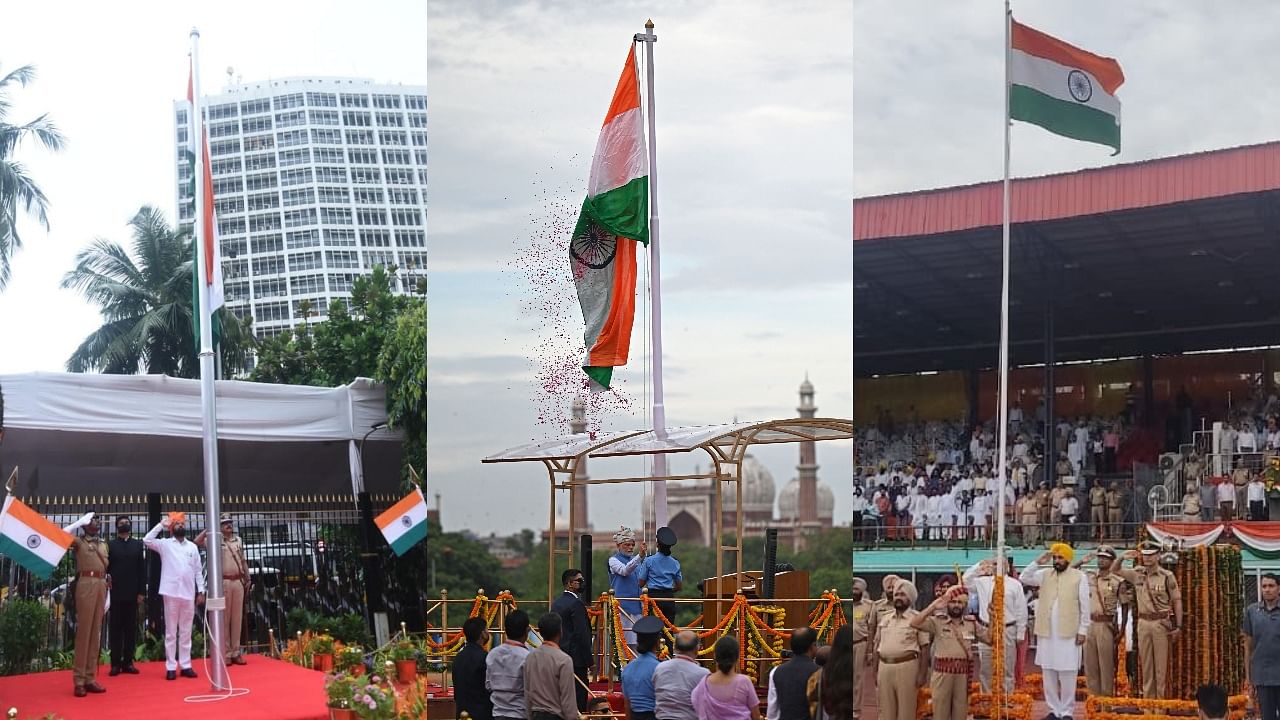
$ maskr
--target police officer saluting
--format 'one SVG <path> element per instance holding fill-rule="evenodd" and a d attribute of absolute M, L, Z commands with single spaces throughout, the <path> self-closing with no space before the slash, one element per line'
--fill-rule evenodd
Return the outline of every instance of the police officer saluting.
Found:
<path fill-rule="evenodd" d="M 250 577 L 243 553 L 243 545 L 240 537 L 234 533 L 232 517 L 225 513 L 220 516 L 220 524 L 222 535 L 221 547 L 223 584 L 224 596 L 226 600 L 227 622 L 225 629 L 227 636 L 224 640 L 226 664 L 245 665 L 240 642 L 244 603 L 246 594 L 251 587 Z M 203 530 L 193 541 L 200 547 L 204 547 L 207 530 Z"/>
<path fill-rule="evenodd" d="M 109 675 L 115 676 L 121 673 L 138 674 L 134 661 L 138 621 L 137 612 L 143 603 L 145 595 L 145 573 L 142 541 L 131 537 L 132 523 L 128 515 L 119 515 L 116 520 L 117 536 L 108 542 L 109 557 L 108 573 L 111 578 L 110 591 L 111 605 L 108 634 L 109 638 L 111 669 Z"/>
<path fill-rule="evenodd" d="M 682 590 L 681 563 L 671 555 L 672 549 L 677 542 L 677 536 L 670 528 L 665 526 L 658 529 L 656 535 L 658 552 L 644 560 L 647 570 L 647 593 L 652 598 L 674 598 L 676 592 Z M 659 609 L 669 622 L 674 623 L 676 608 L 676 603 L 669 601 L 657 603 Z"/>
<path fill-rule="evenodd" d="M 100 524 L 92 511 L 63 529 L 69 533 L 84 527 L 84 537 L 74 537 L 70 548 L 76 559 L 77 578 L 75 582 L 76 631 L 73 673 L 74 691 L 75 697 L 83 697 L 90 693 L 103 693 L 107 691 L 96 680 L 100 649 L 101 629 L 109 583 L 107 572 L 109 549 L 99 535 Z"/>

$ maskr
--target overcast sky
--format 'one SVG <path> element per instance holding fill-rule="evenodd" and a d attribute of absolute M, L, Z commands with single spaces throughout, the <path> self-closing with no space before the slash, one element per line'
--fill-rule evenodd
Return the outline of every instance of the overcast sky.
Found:
<path fill-rule="evenodd" d="M 563 245 L 582 200 L 596 137 L 633 35 L 652 14 L 659 39 L 656 50 L 665 380 L 669 426 L 794 417 L 798 387 L 808 371 L 821 417 L 851 417 L 851 235 L 852 6 L 844 0 L 812 0 L 781 7 L 769 2 L 594 3 L 560 2 L 432 2 L 430 6 L 430 91 L 429 484 L 444 496 L 444 527 L 499 533 L 547 527 L 547 474 L 540 465 L 483 466 L 480 459 L 510 446 L 565 433 L 582 328 Z M 596 424 L 604 430 L 646 427 L 644 304 L 639 302 L 630 365 L 618 374 L 621 392 L 596 411 Z M 641 488 L 613 486 L 591 489 L 592 522 L 598 528 L 640 524 Z M 836 489 L 836 517 L 848 523 L 851 449 L 847 443 L 818 445 L 819 478 Z M 798 448 L 784 445 L 756 453 L 780 487 L 795 474 Z M 689 470 L 706 458 L 683 458 L 674 467 Z"/>
<path fill-rule="evenodd" d="M 7 3 L 0 29 L 0 74 L 27 63 L 38 67 L 36 83 L 14 92 L 10 121 L 25 122 L 47 111 L 67 137 L 68 149 L 54 156 L 33 146 L 19 151 L 19 157 L 50 199 L 50 233 L 29 220 L 20 225 L 26 246 L 13 260 L 13 280 L 0 297 L 0 373 L 61 370 L 74 349 L 99 323 L 99 314 L 76 293 L 58 288 L 62 276 L 73 267 L 75 254 L 99 235 L 129 245 L 127 222 L 144 203 L 159 206 L 172 221 L 174 210 L 174 156 L 173 101 L 185 97 L 190 28 L 201 29 L 202 84 L 205 92 L 217 92 L 227 83 L 226 68 L 233 67 L 245 82 L 298 75 L 354 76 L 385 82 L 425 85 L 427 81 L 425 0 L 379 0 L 376 11 L 333 0 L 282 3 L 233 0 L 205 3 L 132 0 L 128 3 Z"/>
<path fill-rule="evenodd" d="M 1117 59 L 1127 79 L 1117 92 L 1122 102 L 1122 153 L 1112 159 L 1109 148 L 1070 140 L 1020 122 L 1013 125 L 1011 166 L 1014 175 L 1038 175 L 1280 139 L 1280 85 L 1274 80 L 1280 57 L 1275 28 L 1280 27 L 1280 4 L 1263 0 L 1243 0 L 1227 3 L 1085 0 L 1062 2 L 1022 0 L 1012 3 L 1015 19 L 1090 51 Z M 855 108 L 854 112 L 855 190 L 858 197 L 1000 179 L 1002 171 L 1003 4 L 986 0 L 856 0 L 854 10 Z"/>

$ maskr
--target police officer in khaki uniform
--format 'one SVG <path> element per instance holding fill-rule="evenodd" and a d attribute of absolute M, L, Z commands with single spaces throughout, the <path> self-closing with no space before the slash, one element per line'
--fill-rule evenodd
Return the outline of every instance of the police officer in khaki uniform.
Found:
<path fill-rule="evenodd" d="M 226 649 L 226 664 L 247 665 L 242 655 L 241 640 L 242 621 L 245 597 L 251 586 L 250 576 L 244 556 L 242 540 L 234 531 L 231 515 L 223 513 L 220 518 L 222 537 L 220 545 L 222 561 L 223 589 L 226 602 L 227 618 L 226 629 L 227 637 L 224 642 Z M 199 547 L 204 547 L 207 531 L 203 531 L 193 540 Z"/>
<path fill-rule="evenodd" d="M 951 588 L 943 595 L 937 598 L 926 610 L 912 618 L 910 626 L 932 637 L 930 652 L 932 672 L 930 678 L 933 720 L 967 720 L 969 707 L 968 678 L 975 654 L 973 640 L 983 632 L 982 639 L 989 640 L 989 633 L 981 630 L 975 621 L 963 618 L 968 602 L 967 592 L 963 584 Z"/>
<path fill-rule="evenodd" d="M 1035 546 L 1039 543 L 1040 535 L 1040 507 L 1037 499 L 1038 495 L 1033 493 L 1023 494 L 1017 505 L 1019 516 L 1020 530 L 1022 535 L 1024 548 L 1030 548 Z"/>
<path fill-rule="evenodd" d="M 1062 540 L 1064 536 L 1064 531 L 1063 518 L 1061 512 L 1061 505 L 1068 492 L 1064 484 L 1062 484 L 1062 478 L 1059 478 L 1059 484 L 1054 487 L 1050 494 L 1049 505 L 1050 503 L 1050 515 L 1049 522 L 1051 526 L 1051 539 L 1058 541 Z"/>
<path fill-rule="evenodd" d="M 912 608 L 917 598 L 916 588 L 908 581 L 898 580 L 894 587 L 891 613 L 881 616 L 875 637 L 874 664 L 878 688 L 879 717 L 883 720 L 915 720 L 918 688 L 924 684 L 927 663 L 921 662 L 921 648 L 929 643 L 929 637 L 912 626 L 912 621 L 918 613 Z"/>
<path fill-rule="evenodd" d="M 1134 585 L 1137 605 L 1137 631 L 1139 662 L 1142 669 L 1143 699 L 1165 699 L 1169 698 L 1167 673 L 1170 643 L 1177 641 L 1183 619 L 1183 610 L 1179 587 L 1175 575 L 1159 566 L 1160 544 L 1147 540 L 1140 548 L 1142 566 L 1130 570 L 1121 569 L 1120 574 Z M 1128 551 L 1124 557 L 1138 559 L 1138 551 Z"/>
<path fill-rule="evenodd" d="M 1106 494 L 1106 503 L 1110 533 L 1109 537 L 1114 539 L 1123 538 L 1121 525 L 1123 516 L 1122 507 L 1122 496 L 1117 483 L 1113 481 L 1110 486 Z"/>
<path fill-rule="evenodd" d="M 1091 526 L 1090 531 L 1094 539 L 1100 542 L 1106 537 L 1106 491 L 1100 480 L 1095 479 L 1089 495 L 1090 509 L 1090 518 Z"/>
<path fill-rule="evenodd" d="M 1114 549 L 1107 545 L 1100 545 L 1095 552 L 1087 554 L 1076 564 L 1079 568 L 1095 556 L 1098 560 L 1098 571 L 1086 573 L 1089 586 L 1090 608 L 1090 624 L 1084 648 L 1084 663 L 1089 695 L 1114 696 L 1115 664 L 1117 643 L 1121 640 L 1116 623 L 1119 589 L 1123 579 L 1115 570 L 1117 555 Z"/>
<path fill-rule="evenodd" d="M 1036 495 L 1037 506 L 1040 514 L 1040 523 L 1043 528 L 1049 525 L 1051 513 L 1051 495 L 1047 482 L 1042 481 Z"/>
<path fill-rule="evenodd" d="M 882 598 L 873 602 L 875 613 L 875 618 L 874 622 L 877 627 L 880 620 L 893 613 L 893 595 L 896 584 L 902 580 L 899 576 L 892 574 L 888 574 L 882 580 L 883 595 Z"/>
<path fill-rule="evenodd" d="M 855 678 L 854 687 L 854 717 L 858 718 L 864 696 L 863 689 L 866 677 L 865 668 L 867 664 L 867 648 L 875 630 L 877 617 L 876 606 L 865 595 L 867 584 L 862 578 L 854 578 L 851 597 L 853 601 L 852 616 Z"/>
<path fill-rule="evenodd" d="M 64 529 L 69 533 L 83 527 L 84 537 L 74 537 L 70 548 L 76 559 L 75 601 L 76 609 L 76 632 L 73 671 L 74 696 L 83 697 L 90 693 L 105 693 L 105 689 L 95 681 L 100 658 L 102 624 L 110 581 L 107 571 L 109 553 L 107 543 L 100 537 L 100 523 L 92 511 Z"/>

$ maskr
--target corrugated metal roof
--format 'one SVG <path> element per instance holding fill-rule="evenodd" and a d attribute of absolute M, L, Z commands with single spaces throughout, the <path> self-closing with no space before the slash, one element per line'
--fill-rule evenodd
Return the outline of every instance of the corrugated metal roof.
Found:
<path fill-rule="evenodd" d="M 1280 189 L 1280 141 L 1263 144 L 1238 147 L 1047 176 L 1013 180 L 1011 221 L 1016 223 L 1052 220 L 1240 194 Z M 994 181 L 973 185 L 857 199 L 853 202 L 854 241 L 947 233 L 978 228 L 998 226 L 1002 223 L 1002 182 Z"/>

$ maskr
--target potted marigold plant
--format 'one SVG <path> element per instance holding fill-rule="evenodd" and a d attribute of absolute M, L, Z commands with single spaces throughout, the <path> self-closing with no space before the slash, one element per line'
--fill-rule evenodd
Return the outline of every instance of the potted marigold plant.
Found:
<path fill-rule="evenodd" d="M 325 689 L 330 720 L 354 720 L 356 713 L 353 708 L 356 691 L 360 686 L 358 679 L 346 673 L 340 672 L 325 675 Z"/>
<path fill-rule="evenodd" d="M 406 640 L 401 640 L 391 647 L 390 654 L 390 659 L 395 663 L 398 683 L 407 684 L 411 683 L 416 679 L 417 669 L 417 647 L 413 642 Z"/>
<path fill-rule="evenodd" d="M 337 650 L 334 657 L 335 667 L 338 671 L 342 671 L 347 672 L 354 676 L 358 677 L 364 674 L 365 670 L 363 649 L 357 645 L 350 645 Z"/>
<path fill-rule="evenodd" d="M 334 640 L 329 634 L 322 634 L 312 638 L 311 648 L 313 655 L 313 668 L 325 672 L 331 672 L 334 668 Z"/>

